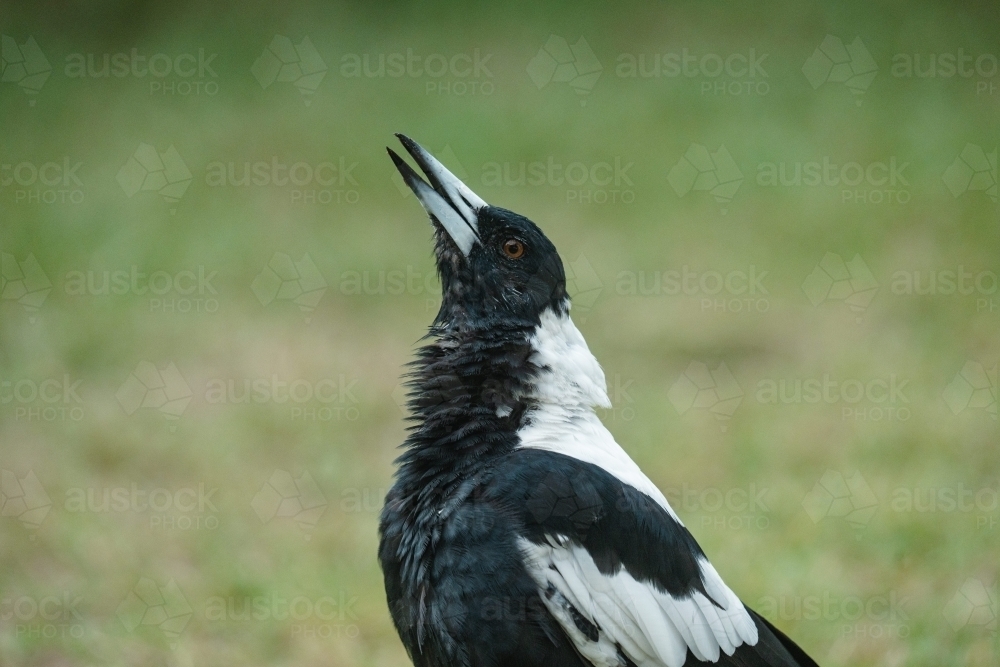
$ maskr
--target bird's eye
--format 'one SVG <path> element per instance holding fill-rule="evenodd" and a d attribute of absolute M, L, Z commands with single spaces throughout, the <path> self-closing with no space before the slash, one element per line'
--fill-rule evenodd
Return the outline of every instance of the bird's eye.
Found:
<path fill-rule="evenodd" d="M 525 247 L 523 243 L 515 239 L 509 239 L 503 243 L 503 250 L 507 257 L 514 259 L 522 257 L 525 251 Z"/>

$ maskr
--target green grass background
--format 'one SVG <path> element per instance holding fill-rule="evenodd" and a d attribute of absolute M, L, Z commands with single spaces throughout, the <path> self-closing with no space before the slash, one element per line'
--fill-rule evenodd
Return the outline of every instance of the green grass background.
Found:
<path fill-rule="evenodd" d="M 751 606 L 778 605 L 770 618 L 825 665 L 996 665 L 999 512 L 994 501 L 1000 480 L 994 369 L 992 406 L 952 411 L 941 396 L 967 362 L 997 368 L 1000 294 L 900 294 L 891 289 L 896 272 L 1000 271 L 997 203 L 980 190 L 953 195 L 941 177 L 968 143 L 995 152 L 1000 77 L 896 78 L 890 71 L 895 54 L 998 53 L 996 13 L 990 3 L 445 3 L 40 3 L 0 6 L 0 31 L 21 44 L 32 35 L 53 69 L 37 95 L 0 83 L 0 164 L 79 162 L 80 203 L 30 201 L 62 186 L 0 186 L 0 251 L 20 262 L 33 255 L 53 286 L 39 309 L 30 311 L 13 298 L 0 299 L 0 379 L 28 389 L 50 378 L 78 380 L 81 403 L 12 399 L 0 404 L 0 457 L 6 502 L 15 502 L 12 482 L 34 472 L 52 506 L 39 525 L 27 526 L 11 503 L 0 520 L 0 664 L 19 665 L 408 665 L 389 619 L 376 557 L 378 512 L 404 430 L 397 378 L 437 307 L 433 289 L 351 295 L 347 280 L 368 273 L 371 288 L 382 271 L 432 272 L 430 229 L 417 203 L 397 188 L 383 147 L 403 131 L 444 157 L 484 198 L 537 220 L 579 275 L 576 320 L 616 391 L 605 421 L 620 443 L 664 490 L 729 585 Z M 150 78 L 69 78 L 63 70 L 70 55 L 128 52 L 214 54 L 216 94 L 159 94 Z M 764 187 L 756 182 L 759 163 L 823 161 L 906 163 L 906 202 L 848 203 L 837 186 Z M 720 95 L 703 92 L 706 76 L 633 79 L 615 76 L 618 55 L 682 52 L 697 54 L 765 53 L 766 94 Z M 704 309 L 700 295 L 623 296 L 617 288 L 622 272 L 747 270 L 768 272 L 751 313 Z M 78 295 L 66 292 L 70 272 L 132 270 L 216 273 L 208 312 L 163 311 L 146 294 Z M 348 78 L 340 71 L 344 55 L 405 53 L 487 55 L 489 95 L 427 88 L 457 77 Z M 345 164 L 356 182 L 330 188 L 331 204 L 295 202 L 294 187 L 209 187 L 208 164 L 272 161 Z M 205 397 L 212 380 L 272 379 L 288 382 L 342 381 L 352 387 L 329 418 L 293 418 L 290 403 L 220 404 Z M 756 396 L 759 381 L 824 377 L 843 381 L 897 378 L 908 383 L 897 403 L 763 403 Z M 622 186 L 492 186 L 482 182 L 487 165 L 550 160 L 631 165 Z M 66 500 L 79 489 L 198 489 L 216 489 L 207 511 L 71 511 Z M 288 82 L 260 85 L 249 68 L 276 34 L 311 41 L 329 70 L 313 95 L 302 95 Z M 145 191 L 128 198 L 115 177 L 140 143 L 178 150 L 193 180 L 177 203 Z M 666 176 L 693 143 L 729 150 L 744 179 L 731 202 L 721 205 L 703 190 L 679 195 Z M 827 253 L 862 258 L 880 288 L 863 313 L 832 299 L 812 306 L 802 284 Z M 861 96 L 834 81 L 813 90 L 801 68 L 828 33 L 849 43 L 859 36 L 879 68 Z M 127 415 L 115 394 L 141 361 L 177 366 L 193 396 L 178 420 L 151 407 Z M 538 89 L 525 70 L 553 33 L 573 43 L 583 36 L 604 68 L 589 95 L 556 81 Z M 276 252 L 311 257 L 328 288 L 309 313 L 284 300 L 263 303 L 250 286 Z M 667 393 L 692 361 L 728 367 L 745 394 L 730 420 L 695 407 L 681 414 Z M 311 525 L 259 516 L 250 502 L 277 470 L 311 477 L 327 505 Z M 859 472 L 877 509 L 861 522 L 832 514 L 814 521 L 802 504 L 827 472 L 849 478 Z M 191 615 L 170 635 L 151 612 L 131 631 L 121 604 L 142 579 L 177 586 L 186 602 L 166 615 Z M 272 610 L 296 598 L 322 603 L 323 614 L 298 606 L 298 618 L 217 618 L 210 605 L 221 598 L 241 608 L 247 597 Z M 960 486 L 981 494 L 978 507 L 907 509 L 892 501 L 907 493 L 956 493 Z M 578 197 L 604 189 L 630 200 L 580 204 Z M 959 590 L 986 592 L 967 618 Z M 48 606 L 48 618 L 31 606 L 66 596 L 78 604 Z M 738 500 L 752 487 L 764 502 L 744 509 Z M 848 409 L 896 408 L 864 420 Z M 42 408 L 66 408 L 73 416 L 46 418 Z"/>

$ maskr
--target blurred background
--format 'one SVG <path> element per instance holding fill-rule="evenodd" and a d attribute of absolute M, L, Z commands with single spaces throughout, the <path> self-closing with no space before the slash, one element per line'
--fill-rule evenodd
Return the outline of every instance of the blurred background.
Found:
<path fill-rule="evenodd" d="M 0 253 L 0 665 L 409 665 L 391 625 L 376 557 L 378 515 L 405 428 L 399 376 L 440 301 L 427 219 L 383 152 L 403 131 L 427 147 L 486 200 L 531 217 L 553 238 L 567 267 L 576 321 L 605 370 L 614 407 L 601 415 L 620 443 L 663 490 L 733 590 L 826 665 L 996 665 L 1000 468 L 997 415 L 1000 219 L 997 200 L 998 20 L 992 3 L 775 3 L 681 2 L 444 4 L 43 2 L 0 5 Z"/>

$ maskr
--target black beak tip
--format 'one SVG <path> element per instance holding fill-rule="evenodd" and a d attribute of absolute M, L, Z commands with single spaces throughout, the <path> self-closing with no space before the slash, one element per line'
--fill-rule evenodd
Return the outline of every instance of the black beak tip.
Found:
<path fill-rule="evenodd" d="M 394 151 L 390 148 L 386 147 L 387 152 L 406 184 L 419 196 L 419 184 L 418 182 L 422 180 L 407 162 L 403 159 Z"/>
<path fill-rule="evenodd" d="M 420 156 L 424 153 L 424 149 L 416 142 L 407 136 L 401 133 L 395 133 L 395 135 L 409 154 L 423 166 L 423 158 Z"/>
<path fill-rule="evenodd" d="M 386 147 L 387 152 L 390 157 L 397 168 L 403 171 L 404 166 L 408 167 L 403 159 L 394 151 L 390 148 Z"/>

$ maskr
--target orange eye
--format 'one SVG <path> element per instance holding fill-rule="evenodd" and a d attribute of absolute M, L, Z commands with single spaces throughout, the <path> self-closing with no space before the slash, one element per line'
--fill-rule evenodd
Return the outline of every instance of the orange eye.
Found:
<path fill-rule="evenodd" d="M 509 239 L 503 243 L 503 251 L 510 259 L 517 259 L 523 256 L 525 248 L 523 243 L 515 239 Z"/>

